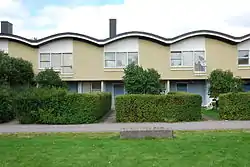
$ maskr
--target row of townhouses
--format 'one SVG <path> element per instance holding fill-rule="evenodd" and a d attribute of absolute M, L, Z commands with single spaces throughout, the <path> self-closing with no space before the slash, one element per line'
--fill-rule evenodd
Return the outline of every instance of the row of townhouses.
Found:
<path fill-rule="evenodd" d="M 13 34 L 13 25 L 7 21 L 1 21 L 0 49 L 14 57 L 20 57 L 33 63 L 35 74 L 46 68 L 52 68 L 60 73 L 61 78 L 68 83 L 71 91 L 82 93 L 96 91 L 102 91 L 111 92 L 114 100 L 115 96 L 126 93 L 122 79 L 124 67 L 133 62 L 147 68 L 155 68 L 161 75 L 161 81 L 165 88 L 166 92 L 173 91 L 183 91 L 200 94 L 203 100 L 203 105 L 208 105 L 211 101 L 208 94 L 209 82 L 208 84 L 207 79 L 211 71 L 215 69 L 231 70 L 235 76 L 240 76 L 246 81 L 244 87 L 246 91 L 250 89 L 248 82 L 250 75 L 250 63 L 249 59 L 250 41 L 250 35 L 246 35 L 241 37 L 236 37 L 222 33 L 208 30 L 202 30 L 190 32 L 171 38 L 166 38 L 149 33 L 133 31 L 120 34 L 116 34 L 116 19 L 110 19 L 109 24 L 109 37 L 106 39 L 97 39 L 86 35 L 68 32 L 56 34 L 37 40 L 32 40 Z"/>

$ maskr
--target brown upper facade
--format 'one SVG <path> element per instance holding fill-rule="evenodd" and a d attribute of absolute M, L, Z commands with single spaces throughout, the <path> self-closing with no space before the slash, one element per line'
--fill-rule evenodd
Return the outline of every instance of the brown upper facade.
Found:
<path fill-rule="evenodd" d="M 225 34 L 213 31 L 203 30 L 191 32 L 172 38 L 164 38 L 153 34 L 142 32 L 129 32 L 116 35 L 116 20 L 110 20 L 110 37 L 103 40 L 99 40 L 85 35 L 73 33 L 65 33 L 57 34 L 37 40 L 31 40 L 12 34 L 12 24 L 5 23 L 4 27 L 0 36 L 0 50 L 8 52 L 10 56 L 17 57 L 21 57 L 32 62 L 36 73 L 43 69 L 52 67 L 59 72 L 64 80 L 86 81 L 97 80 L 121 80 L 123 75 L 123 68 L 128 64 L 134 62 L 146 68 L 155 68 L 161 75 L 162 79 L 166 80 L 179 79 L 206 79 L 210 72 L 215 69 L 231 70 L 235 75 L 244 78 L 249 78 L 250 68 L 249 54 L 250 46 L 250 35 L 246 35 L 241 37 L 235 37 Z"/>

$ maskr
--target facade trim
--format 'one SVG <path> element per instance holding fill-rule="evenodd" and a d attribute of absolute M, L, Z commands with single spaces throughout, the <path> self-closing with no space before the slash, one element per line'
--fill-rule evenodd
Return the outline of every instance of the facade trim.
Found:
<path fill-rule="evenodd" d="M 247 40 L 250 39 L 250 34 L 245 35 L 240 37 L 236 37 L 226 34 L 219 32 L 208 30 L 197 30 L 199 31 L 194 31 L 190 32 L 177 36 L 173 38 L 166 38 L 153 34 L 144 32 L 134 31 L 122 33 L 111 38 L 108 38 L 100 40 L 92 37 L 81 34 L 69 32 L 56 34 L 37 40 L 33 40 L 25 38 L 20 36 L 9 34 L 1 34 L 0 32 L 0 39 L 5 39 L 14 40 L 33 46 L 38 46 L 46 43 L 51 41 L 66 38 L 73 38 L 81 40 L 85 40 L 94 44 L 102 46 L 121 39 L 131 37 L 136 37 L 140 38 L 140 37 L 149 39 L 164 43 L 165 44 L 169 45 L 188 38 L 199 36 L 207 36 L 215 38 L 221 40 L 225 40 L 229 42 L 237 44 Z"/>

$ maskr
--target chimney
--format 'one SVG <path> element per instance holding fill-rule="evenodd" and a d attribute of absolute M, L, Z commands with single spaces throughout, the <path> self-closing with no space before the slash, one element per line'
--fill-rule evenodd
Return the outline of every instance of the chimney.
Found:
<path fill-rule="evenodd" d="M 116 19 L 110 19 L 109 22 L 109 37 L 111 38 L 116 36 L 116 23 L 117 23 Z"/>
<path fill-rule="evenodd" d="M 1 21 L 1 33 L 6 34 L 13 34 L 13 27 L 12 23 L 11 23 L 7 21 Z"/>

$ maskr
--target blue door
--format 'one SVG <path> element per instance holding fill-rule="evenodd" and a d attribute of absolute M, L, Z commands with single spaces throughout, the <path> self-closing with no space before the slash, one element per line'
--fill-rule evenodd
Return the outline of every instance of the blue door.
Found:
<path fill-rule="evenodd" d="M 114 84 L 114 96 L 116 97 L 118 95 L 123 95 L 124 93 L 124 85 L 122 84 Z"/>
<path fill-rule="evenodd" d="M 112 97 L 112 103 L 113 107 L 115 103 L 115 97 L 119 95 L 123 95 L 124 93 L 124 85 L 122 84 L 114 84 L 113 87 L 114 91 Z"/>

